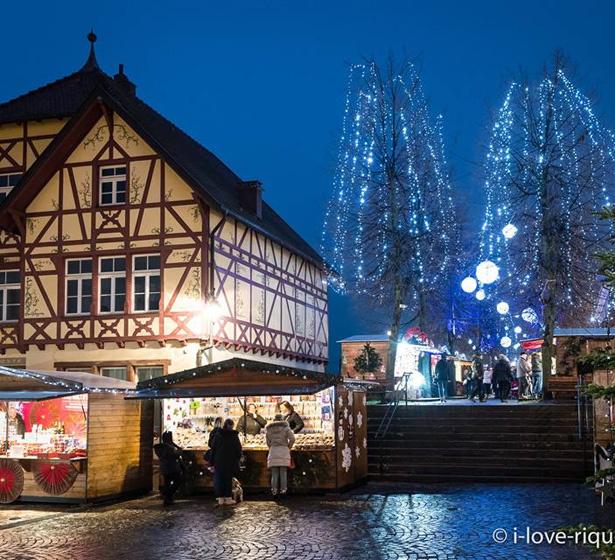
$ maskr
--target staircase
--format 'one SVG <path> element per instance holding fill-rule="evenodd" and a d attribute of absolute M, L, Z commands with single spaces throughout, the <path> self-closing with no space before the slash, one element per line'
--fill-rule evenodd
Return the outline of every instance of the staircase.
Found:
<path fill-rule="evenodd" d="M 376 405 L 368 406 L 368 443 L 369 475 L 371 480 L 415 482 L 474 481 L 528 481 L 582 481 L 593 469 L 591 414 L 588 414 L 590 423 L 586 431 L 590 435 L 578 440 L 577 404 L 573 401 L 547 404 L 500 405 L 480 404 L 399 406 L 386 433 L 380 437 L 374 437 L 388 406 Z"/>

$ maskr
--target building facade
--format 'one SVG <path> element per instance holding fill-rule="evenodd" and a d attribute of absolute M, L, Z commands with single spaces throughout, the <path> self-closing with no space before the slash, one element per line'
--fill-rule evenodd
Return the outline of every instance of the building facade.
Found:
<path fill-rule="evenodd" d="M 321 257 L 262 199 L 260 182 L 240 180 L 224 163 L 138 98 L 135 87 L 121 68 L 113 78 L 100 69 L 94 54 L 94 36 L 90 34 L 91 52 L 86 64 L 75 73 L 0 105 L 0 364 L 39 370 L 85 370 L 132 381 L 237 356 L 323 371 L 328 355 L 326 275 Z"/>

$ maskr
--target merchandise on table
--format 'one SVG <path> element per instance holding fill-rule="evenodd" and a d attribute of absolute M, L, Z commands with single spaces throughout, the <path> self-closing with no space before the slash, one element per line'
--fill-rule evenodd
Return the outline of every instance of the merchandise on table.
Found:
<path fill-rule="evenodd" d="M 172 430 L 175 443 L 186 449 L 207 449 L 209 436 L 216 417 L 231 418 L 237 423 L 244 414 L 243 407 L 255 403 L 259 415 L 270 423 L 280 411 L 280 403 L 288 401 L 303 420 L 305 428 L 297 434 L 294 449 L 330 449 L 334 447 L 334 425 L 332 396 L 334 390 L 330 388 L 312 395 L 299 395 L 256 397 L 173 398 L 164 400 L 164 430 Z M 242 445 L 245 449 L 267 449 L 264 428 L 259 435 L 240 434 Z"/>
<path fill-rule="evenodd" d="M 51 400 L 20 402 L 0 402 L 0 438 L 2 438 L 2 446 L 0 456 L 12 458 L 69 459 L 87 456 L 86 412 L 87 404 L 85 395 L 75 395 Z"/>

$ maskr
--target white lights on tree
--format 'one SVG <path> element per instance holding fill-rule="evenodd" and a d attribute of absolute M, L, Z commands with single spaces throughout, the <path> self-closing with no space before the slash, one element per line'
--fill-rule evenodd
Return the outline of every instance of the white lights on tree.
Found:
<path fill-rule="evenodd" d="M 508 223 L 504 227 L 503 226 L 502 233 L 506 239 L 512 239 L 516 235 L 518 231 L 517 227 L 513 224 L 512 223 Z"/>
<path fill-rule="evenodd" d="M 476 269 L 476 278 L 483 284 L 491 284 L 497 280 L 499 276 L 499 270 L 497 266 L 493 261 L 485 260 L 478 265 Z"/>
<path fill-rule="evenodd" d="M 466 293 L 471 293 L 475 291 L 477 287 L 477 281 L 474 277 L 468 276 L 462 280 L 461 285 L 462 290 Z"/>
<path fill-rule="evenodd" d="M 534 324 L 538 323 L 538 317 L 535 311 L 530 306 L 522 311 L 521 316 L 523 320 L 529 323 Z"/>
<path fill-rule="evenodd" d="M 503 348 L 508 348 L 511 346 L 512 342 L 511 338 L 507 336 L 505 336 L 501 338 L 500 343 Z"/>
<path fill-rule="evenodd" d="M 482 301 L 485 299 L 486 295 L 485 291 L 482 289 L 481 289 L 476 292 L 475 296 L 478 301 Z"/>
<path fill-rule="evenodd" d="M 508 314 L 509 310 L 509 304 L 506 302 L 502 301 L 497 304 L 496 308 L 498 313 L 502 315 Z"/>
<path fill-rule="evenodd" d="M 521 334 L 522 330 L 523 329 L 519 326 L 515 326 L 514 328 L 514 332 L 517 334 Z"/>

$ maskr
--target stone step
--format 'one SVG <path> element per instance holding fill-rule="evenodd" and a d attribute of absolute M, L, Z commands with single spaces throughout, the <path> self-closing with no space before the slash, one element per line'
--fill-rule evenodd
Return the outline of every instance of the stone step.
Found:
<path fill-rule="evenodd" d="M 445 482 L 470 483 L 501 483 L 505 482 L 528 483 L 548 482 L 559 483 L 577 482 L 580 480 L 578 476 L 560 476 L 562 475 L 551 476 L 547 481 L 544 476 L 525 476 L 517 474 L 475 475 L 446 474 L 446 476 L 425 474 L 417 474 L 407 475 L 395 473 L 381 473 L 369 471 L 368 474 L 368 479 L 375 482 L 404 483 L 441 483 Z"/>
<path fill-rule="evenodd" d="M 542 477 L 547 479 L 553 476 L 568 477 L 582 480 L 585 476 L 583 465 L 577 466 L 564 465 L 558 466 L 522 467 L 480 466 L 468 464 L 456 464 L 446 468 L 440 464 L 402 465 L 384 463 L 382 469 L 372 464 L 367 471 L 374 473 L 410 475 L 421 474 L 425 475 L 446 476 L 451 474 L 469 476 L 504 476 Z"/>

